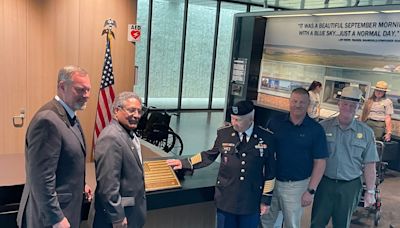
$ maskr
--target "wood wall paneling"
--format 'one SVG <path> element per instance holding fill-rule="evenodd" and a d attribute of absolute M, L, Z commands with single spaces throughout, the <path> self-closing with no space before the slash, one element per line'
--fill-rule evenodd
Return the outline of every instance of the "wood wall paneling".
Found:
<path fill-rule="evenodd" d="M 0 13 L 0 57 L 1 81 L 0 86 L 2 105 L 0 116 L 0 154 L 23 153 L 26 125 L 20 128 L 15 128 L 12 123 L 13 116 L 19 114 L 21 109 L 26 109 L 26 87 L 27 89 L 26 78 L 27 63 L 26 56 L 26 31 L 27 7 L 25 1 L 21 0 L 11 1 L 7 0 L 0 1 L 1 6 Z"/>
<path fill-rule="evenodd" d="M 88 144 L 88 149 L 91 149 L 92 138 L 99 86 L 104 57 L 105 37 L 101 35 L 105 19 L 111 17 L 117 21 L 118 28 L 114 29 L 116 37 L 112 45 L 112 55 L 116 82 L 115 87 L 116 93 L 133 89 L 134 46 L 127 41 L 127 24 L 136 22 L 136 0 L 107 1 L 103 0 L 13 0 L 0 0 L 0 36 L 1 58 L 0 65 L 3 70 L 4 83 L 0 87 L 3 95 L 8 97 L 4 105 L 5 109 L 0 112 L 1 129 L 0 134 L 0 153 L 23 153 L 25 130 L 36 110 L 56 94 L 57 71 L 65 65 L 74 64 L 79 65 L 89 72 L 92 84 L 92 93 L 87 109 L 79 114 Z M 17 114 L 22 106 L 26 108 L 27 120 L 24 128 L 18 129 L 13 128 L 11 124 L 11 117 Z"/>
<path fill-rule="evenodd" d="M 87 69 L 91 76 L 92 89 L 90 101 L 86 110 L 80 113 L 80 117 L 84 130 L 87 141 L 89 151 L 92 150 L 93 133 L 99 89 L 101 80 L 101 76 L 104 59 L 106 37 L 101 35 L 105 20 L 109 18 L 116 20 L 118 27 L 113 29 L 116 38 L 111 41 L 111 52 L 113 63 L 113 67 L 115 79 L 115 93 L 117 94 L 123 91 L 133 91 L 134 57 L 134 48 L 133 44 L 127 41 L 127 25 L 136 23 L 136 1 L 128 0 L 120 1 L 116 4 L 105 0 L 98 0 L 95 5 L 89 1 L 80 1 L 80 18 L 85 18 L 85 20 L 80 20 L 80 32 L 79 64 Z M 92 156 L 88 156 L 89 161 Z"/>

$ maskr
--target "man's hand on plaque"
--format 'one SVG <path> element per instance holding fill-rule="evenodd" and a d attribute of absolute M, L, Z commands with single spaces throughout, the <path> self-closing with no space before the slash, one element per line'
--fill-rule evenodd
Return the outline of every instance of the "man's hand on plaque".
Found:
<path fill-rule="evenodd" d="M 170 159 L 166 160 L 167 164 L 173 168 L 173 170 L 177 170 L 182 169 L 182 162 L 180 160 L 176 159 Z"/>

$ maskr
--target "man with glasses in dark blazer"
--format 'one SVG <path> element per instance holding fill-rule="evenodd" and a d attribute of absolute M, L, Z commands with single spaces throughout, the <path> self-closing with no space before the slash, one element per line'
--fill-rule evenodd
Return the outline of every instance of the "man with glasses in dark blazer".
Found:
<path fill-rule="evenodd" d="M 144 226 L 146 214 L 146 204 L 144 178 L 144 173 L 142 164 L 143 160 L 141 152 L 140 141 L 133 131 L 137 126 L 142 114 L 142 103 L 140 98 L 134 92 L 122 92 L 116 98 L 113 105 L 113 119 L 109 125 L 102 131 L 96 143 L 95 152 L 95 160 L 97 185 L 95 193 L 95 216 L 93 226 L 95 228 L 115 228 L 120 227 L 139 228 Z"/>

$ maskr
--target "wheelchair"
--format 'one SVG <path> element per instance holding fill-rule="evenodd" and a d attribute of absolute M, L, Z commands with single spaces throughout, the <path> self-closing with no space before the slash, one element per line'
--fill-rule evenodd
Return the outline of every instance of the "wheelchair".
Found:
<path fill-rule="evenodd" d="M 375 192 L 375 197 L 376 201 L 374 205 L 368 208 L 366 208 L 368 211 L 368 216 L 373 215 L 374 221 L 374 226 L 378 226 L 379 223 L 381 218 L 381 213 L 382 201 L 381 197 L 380 184 L 384 181 L 384 177 L 386 170 L 387 172 L 388 163 L 384 161 L 383 160 L 383 156 L 385 149 L 385 143 L 381 141 L 376 141 L 376 145 L 379 158 L 379 160 L 376 164 L 376 171 Z M 364 182 L 361 197 L 358 206 L 360 207 L 364 207 L 364 201 L 363 197 L 365 192 L 367 189 L 365 184 Z"/>
<path fill-rule="evenodd" d="M 183 142 L 180 136 L 174 132 L 174 130 L 169 126 L 171 118 L 171 115 L 165 111 L 153 111 L 154 107 L 144 108 L 144 112 L 138 124 L 136 131 L 137 136 L 169 153 L 173 153 L 177 155 L 181 155 L 183 151 Z"/>

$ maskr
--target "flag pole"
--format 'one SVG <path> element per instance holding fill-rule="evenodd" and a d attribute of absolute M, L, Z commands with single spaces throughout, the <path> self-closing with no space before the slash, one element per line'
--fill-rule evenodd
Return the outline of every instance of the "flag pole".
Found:
<path fill-rule="evenodd" d="M 95 145 L 96 141 L 99 136 L 101 131 L 111 122 L 113 114 L 112 113 L 112 104 L 114 101 L 115 96 L 113 87 L 114 83 L 114 78 L 112 61 L 111 54 L 111 46 L 110 44 L 111 38 L 115 38 L 114 32 L 112 31 L 113 27 L 116 27 L 116 21 L 110 18 L 104 22 L 104 28 L 102 32 L 102 36 L 106 34 L 106 46 L 103 66 L 101 78 L 101 82 L 99 91 L 98 96 L 98 101 L 97 105 L 95 122 L 94 127 L 92 144 L 91 161 L 95 160 L 94 159 L 94 155 Z"/>

